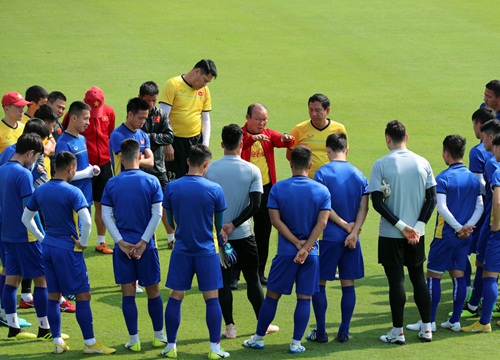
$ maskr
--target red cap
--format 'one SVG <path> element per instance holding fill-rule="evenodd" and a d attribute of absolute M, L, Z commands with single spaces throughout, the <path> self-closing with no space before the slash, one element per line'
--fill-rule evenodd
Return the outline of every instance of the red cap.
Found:
<path fill-rule="evenodd" d="M 84 102 L 91 106 L 91 118 L 97 118 L 101 117 L 103 113 L 104 103 L 104 93 L 99 87 L 93 86 L 86 92 Z"/>
<path fill-rule="evenodd" d="M 19 106 L 25 106 L 29 104 L 30 104 L 30 102 L 25 100 L 22 95 L 17 92 L 7 92 L 2 98 L 2 106 L 12 105 Z"/>

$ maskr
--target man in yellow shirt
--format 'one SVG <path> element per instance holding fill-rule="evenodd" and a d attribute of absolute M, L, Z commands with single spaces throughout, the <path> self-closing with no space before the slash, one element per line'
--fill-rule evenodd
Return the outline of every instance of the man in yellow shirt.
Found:
<path fill-rule="evenodd" d="M 35 115 L 34 114 L 42 104 L 46 104 L 48 100 L 48 92 L 42 87 L 38 85 L 33 85 L 26 90 L 25 97 L 26 101 L 29 101 L 28 108 L 24 114 L 21 121 L 24 124 L 31 118 Z"/>
<path fill-rule="evenodd" d="M 210 137 L 210 124 L 211 98 L 207 85 L 212 79 L 217 77 L 217 69 L 214 62 L 208 59 L 202 59 L 188 73 L 169 79 L 161 91 L 159 99 L 160 108 L 166 112 L 171 123 L 174 133 L 173 145 L 166 148 L 166 160 L 167 176 L 170 181 L 183 176 L 188 172 L 187 157 L 190 146 L 200 143 L 208 146 Z"/>
<path fill-rule="evenodd" d="M 0 153 L 7 147 L 17 142 L 17 139 L 23 134 L 24 125 L 19 121 L 22 120 L 24 108 L 29 102 L 24 99 L 21 94 L 14 92 L 9 92 L 4 95 L 2 99 L 2 106 L 5 113 L 5 116 L 0 123 Z"/>
<path fill-rule="evenodd" d="M 292 149 L 300 145 L 306 145 L 312 152 L 312 166 L 308 174 L 309 178 L 314 178 L 315 172 L 323 165 L 329 163 L 326 148 L 326 140 L 329 135 L 333 133 L 342 133 L 347 135 L 345 127 L 340 123 L 334 121 L 327 117 L 330 113 L 330 101 L 326 95 L 317 93 L 311 96 L 308 101 L 309 113 L 310 119 L 300 123 L 293 128 L 290 133 L 295 139 L 294 147 L 288 148 L 286 156 L 289 161 Z"/>

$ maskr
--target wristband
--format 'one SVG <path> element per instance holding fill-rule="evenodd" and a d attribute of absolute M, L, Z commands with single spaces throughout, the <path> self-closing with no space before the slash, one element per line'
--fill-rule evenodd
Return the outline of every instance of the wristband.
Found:
<path fill-rule="evenodd" d="M 399 230 L 402 232 L 403 232 L 403 231 L 407 225 L 406 223 L 401 220 L 399 220 L 394 226 Z"/>

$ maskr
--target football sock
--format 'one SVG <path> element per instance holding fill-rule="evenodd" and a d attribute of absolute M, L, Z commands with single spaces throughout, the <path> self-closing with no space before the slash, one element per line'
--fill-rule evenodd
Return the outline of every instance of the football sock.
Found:
<path fill-rule="evenodd" d="M 213 298 L 205 300 L 206 306 L 206 323 L 209 331 L 210 343 L 220 343 L 221 330 L 220 332 L 222 321 L 222 313 L 218 298 Z"/>
<path fill-rule="evenodd" d="M 129 334 L 130 343 L 133 344 L 134 344 L 140 341 L 139 336 L 137 333 L 136 334 L 130 335 Z"/>
<path fill-rule="evenodd" d="M 95 343 L 93 324 L 92 315 L 92 311 L 90 305 L 90 301 L 86 300 L 84 301 L 76 301 L 76 319 L 81 329 L 84 340 L 86 345 L 91 346 Z"/>
<path fill-rule="evenodd" d="M 5 285 L 6 276 L 1 274 L 0 275 L 0 304 L 2 304 L 2 299 L 1 299 L 3 291 L 3 289 Z M 2 306 L 1 306 L 2 308 L 4 307 Z"/>
<path fill-rule="evenodd" d="M 7 319 L 9 314 L 15 314 L 16 312 L 16 298 L 17 288 L 7 284 L 6 285 L 5 283 L 4 288 L 2 295 L 2 303 L 4 307 L 7 317 Z M 9 326 L 13 326 L 10 324 L 9 322 Z"/>
<path fill-rule="evenodd" d="M 466 283 L 465 277 L 453 278 L 453 311 L 452 315 L 449 320 L 450 324 L 451 323 L 459 322 L 461 314 L 467 293 L 466 288 L 467 288 Z"/>
<path fill-rule="evenodd" d="M 393 327 L 392 331 L 391 331 L 394 336 L 401 336 L 399 335 L 404 334 L 403 328 L 401 327 Z"/>
<path fill-rule="evenodd" d="M 475 307 L 474 311 L 479 305 L 481 299 L 483 288 L 483 280 L 482 278 L 483 268 L 482 266 L 480 267 L 476 267 L 476 272 L 473 285 L 473 290 L 472 295 L 469 301 L 469 306 L 470 308 Z"/>
<path fill-rule="evenodd" d="M 441 279 L 429 277 L 427 280 L 428 287 L 431 299 L 431 322 L 435 322 L 437 310 L 441 297 Z"/>
<path fill-rule="evenodd" d="M 312 303 L 314 311 L 316 322 L 316 330 L 318 334 L 324 334 L 326 331 L 326 313 L 328 305 L 328 302 L 326 294 L 326 285 L 319 285 L 319 292 L 316 292 L 312 297 Z"/>
<path fill-rule="evenodd" d="M 47 287 L 41 287 L 35 286 L 34 288 L 33 297 L 34 305 L 37 316 L 39 320 L 39 327 L 46 329 L 50 328 L 49 324 L 47 319 L 46 321 L 47 312 L 48 296 Z"/>
<path fill-rule="evenodd" d="M 470 255 L 467 256 L 466 267 L 464 273 L 464 277 L 466 282 L 466 286 L 467 288 L 471 287 L 471 281 L 472 269 L 470 261 Z"/>
<path fill-rule="evenodd" d="M 168 242 L 171 242 L 175 240 L 175 234 L 173 233 L 169 234 L 167 234 Z"/>
<path fill-rule="evenodd" d="M 303 336 L 307 326 L 310 316 L 310 304 L 311 300 L 309 298 L 305 299 L 297 299 L 296 307 L 294 314 L 294 324 L 293 339 L 294 339 L 300 342 L 300 340 Z"/>
<path fill-rule="evenodd" d="M 211 342 L 210 343 L 210 350 L 212 350 L 218 353 L 219 351 L 220 353 L 220 342 L 215 342 L 217 343 Z"/>
<path fill-rule="evenodd" d="M 47 313 L 47 317 L 50 325 L 51 331 L 52 334 L 54 339 L 56 338 L 60 338 L 61 336 L 61 313 L 60 308 L 59 301 L 52 300 L 48 300 Z"/>
<path fill-rule="evenodd" d="M 135 296 L 122 296 L 122 310 L 128 331 L 129 335 L 134 335 L 138 333 L 138 312 L 135 300 Z"/>
<path fill-rule="evenodd" d="M 163 305 L 161 296 L 157 296 L 156 298 L 150 299 L 148 297 L 148 312 L 152 322 L 154 332 L 155 331 L 163 331 L 163 318 L 164 320 L 163 311 Z"/>
<path fill-rule="evenodd" d="M 264 337 L 268 328 L 275 316 L 277 308 L 278 300 L 272 298 L 267 295 L 261 307 L 258 319 L 256 335 Z"/>
<path fill-rule="evenodd" d="M 490 323 L 493 310 L 496 301 L 498 297 L 498 288 L 497 279 L 492 277 L 483 278 L 483 290 L 482 297 L 483 299 L 481 316 L 479 322 L 484 325 Z"/>
<path fill-rule="evenodd" d="M 181 307 L 182 301 L 170 297 L 167 302 L 165 313 L 165 322 L 167 335 L 168 343 L 176 343 L 177 333 L 180 324 L 181 314 Z"/>
<path fill-rule="evenodd" d="M 356 302 L 356 295 L 354 286 L 348 286 L 346 287 L 342 287 L 341 312 L 341 324 L 339 328 L 339 333 L 344 333 L 349 334 L 350 322 L 352 317 Z"/>
<path fill-rule="evenodd" d="M 98 235 L 97 238 L 97 244 L 99 245 L 103 243 L 105 243 L 105 235 Z"/>

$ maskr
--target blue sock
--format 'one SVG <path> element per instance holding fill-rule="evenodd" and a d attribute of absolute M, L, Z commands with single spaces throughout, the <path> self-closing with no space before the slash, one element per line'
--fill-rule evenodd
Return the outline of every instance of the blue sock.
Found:
<path fill-rule="evenodd" d="M 163 329 L 163 318 L 164 320 L 163 311 L 163 305 L 161 296 L 157 296 L 156 298 L 150 299 L 148 297 L 148 312 L 151 319 L 154 331 L 162 331 Z"/>
<path fill-rule="evenodd" d="M 7 314 L 11 314 L 16 313 L 16 298 L 17 288 L 7 284 L 5 284 L 2 296 L 2 302 L 4 306 L 5 312 Z"/>
<path fill-rule="evenodd" d="M 319 292 L 315 293 L 312 297 L 312 301 L 316 322 L 316 330 L 318 334 L 324 334 L 326 331 L 326 313 L 328 305 L 328 302 L 326 294 L 326 289 L 325 285 L 319 285 Z"/>
<path fill-rule="evenodd" d="M 453 284 L 453 311 L 452 315 L 449 320 L 450 324 L 451 323 L 459 322 L 464 303 L 467 295 L 466 280 L 464 277 L 452 278 Z"/>
<path fill-rule="evenodd" d="M 341 324 L 339 328 L 338 332 L 341 333 L 349 334 L 350 322 L 352 317 L 356 302 L 356 294 L 354 286 L 348 286 L 346 287 L 342 287 L 341 312 Z"/>
<path fill-rule="evenodd" d="M 466 287 L 470 287 L 471 285 L 471 279 L 472 269 L 470 261 L 470 254 L 467 258 L 465 271 L 464 272 L 465 283 Z"/>
<path fill-rule="evenodd" d="M 471 297 L 469 301 L 469 304 L 473 306 L 479 306 L 482 294 L 483 288 L 483 280 L 482 275 L 483 271 L 483 267 L 476 267 L 476 272 L 473 285 L 473 291 Z"/>
<path fill-rule="evenodd" d="M 294 323 L 293 340 L 300 341 L 303 336 L 308 324 L 310 315 L 310 305 L 311 299 L 297 299 L 296 307 L 294 314 Z"/>
<path fill-rule="evenodd" d="M 427 280 L 428 287 L 431 298 L 431 322 L 435 322 L 437 309 L 441 298 L 441 279 L 429 277 Z"/>
<path fill-rule="evenodd" d="M 278 300 L 272 298 L 267 295 L 263 302 L 259 313 L 257 326 L 256 333 L 259 336 L 265 336 L 267 330 L 269 326 L 273 320 L 275 316 L 277 308 Z"/>
<path fill-rule="evenodd" d="M 35 310 L 38 318 L 45 317 L 47 316 L 48 294 L 47 289 L 46 287 L 39 287 L 35 286 L 34 289 L 33 294 L 33 298 Z"/>
<path fill-rule="evenodd" d="M 51 332 L 54 338 L 59 337 L 61 337 L 61 317 L 60 304 L 58 300 L 48 300 L 47 312 L 47 316 L 50 326 Z"/>
<path fill-rule="evenodd" d="M 92 312 L 90 305 L 90 301 L 87 300 L 83 301 L 76 301 L 76 318 L 79 325 L 81 329 L 84 340 L 93 339 L 94 335 L 93 323 Z"/>
<path fill-rule="evenodd" d="M 168 343 L 172 344 L 176 343 L 178 329 L 180 325 L 181 313 L 181 307 L 182 301 L 170 297 L 167 302 L 165 313 L 165 321 Z"/>
<path fill-rule="evenodd" d="M 221 335 L 221 330 L 220 332 L 222 321 L 222 312 L 218 298 L 212 298 L 205 301 L 206 305 L 206 323 L 209 331 L 210 343 L 219 343 Z"/>
<path fill-rule="evenodd" d="M 135 296 L 122 296 L 122 310 L 128 331 L 129 335 L 138 335 L 138 312 L 135 300 Z"/>
<path fill-rule="evenodd" d="M 492 277 L 483 278 L 483 288 L 482 297 L 483 299 L 481 316 L 479 322 L 484 325 L 490 323 L 492 314 L 496 301 L 498 297 L 498 286 L 497 279 Z"/>
<path fill-rule="evenodd" d="M 0 274 L 0 307 L 4 308 L 1 306 L 2 302 L 2 297 L 3 291 L 5 284 L 6 276 Z"/>

